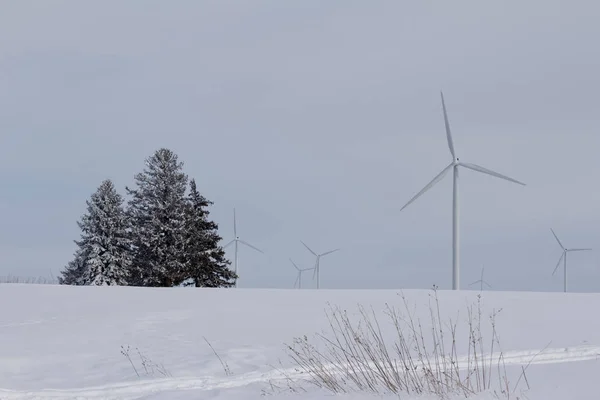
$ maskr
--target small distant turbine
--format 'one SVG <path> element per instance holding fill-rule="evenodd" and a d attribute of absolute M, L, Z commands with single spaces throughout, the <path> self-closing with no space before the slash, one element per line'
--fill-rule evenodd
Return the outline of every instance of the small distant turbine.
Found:
<path fill-rule="evenodd" d="M 296 269 L 298 272 L 297 278 L 296 279 L 294 283 L 294 287 L 295 289 L 297 284 L 298 285 L 298 289 L 301 289 L 302 288 L 301 283 L 302 285 L 302 273 L 305 271 L 311 270 L 314 268 L 304 268 L 302 269 L 297 266 L 291 258 L 290 261 Z"/>
<path fill-rule="evenodd" d="M 567 293 L 567 253 L 573 251 L 591 251 L 591 248 L 577 248 L 569 249 L 565 248 L 556 235 L 552 228 L 551 229 L 553 234 L 560 247 L 562 248 L 563 252 L 554 270 L 552 275 L 554 275 L 560 265 L 561 261 L 563 261 L 564 275 L 564 292 Z"/>
<path fill-rule="evenodd" d="M 235 282 L 234 287 L 237 287 L 237 279 L 239 279 L 238 268 L 238 243 L 243 244 L 259 252 L 264 254 L 265 253 L 261 250 L 243 240 L 241 240 L 237 234 L 236 217 L 235 207 L 233 210 L 234 232 L 234 239 L 225 245 L 224 248 L 226 248 L 232 244 L 235 244 L 234 271 L 238 277 Z"/>
<path fill-rule="evenodd" d="M 319 254 L 316 253 L 311 249 L 302 241 L 301 242 L 316 258 L 314 269 L 313 278 L 314 279 L 316 275 L 317 283 L 316 288 L 319 289 L 320 287 L 320 258 L 324 256 L 340 250 L 339 248 L 337 249 L 332 250 Z"/>
<path fill-rule="evenodd" d="M 483 286 L 484 284 L 490 288 L 492 288 L 490 284 L 486 282 L 483 278 L 484 272 L 484 268 L 482 268 L 480 281 L 478 280 L 468 285 L 471 286 L 475 284 L 480 283 L 480 291 L 483 291 Z"/>
<path fill-rule="evenodd" d="M 453 174 L 452 229 L 452 247 L 453 251 L 452 262 L 452 290 L 459 290 L 460 286 L 460 278 L 459 273 L 460 269 L 459 258 L 459 197 L 458 193 L 459 171 L 459 167 L 466 168 L 478 172 L 489 175 L 524 186 L 526 184 L 509 177 L 475 164 L 460 161 L 455 152 L 449 121 L 444 100 L 443 92 L 441 95 L 441 99 L 447 139 L 449 149 L 452 161 L 420 191 L 409 200 L 400 210 L 401 211 L 430 189 L 442 179 L 452 168 Z"/>

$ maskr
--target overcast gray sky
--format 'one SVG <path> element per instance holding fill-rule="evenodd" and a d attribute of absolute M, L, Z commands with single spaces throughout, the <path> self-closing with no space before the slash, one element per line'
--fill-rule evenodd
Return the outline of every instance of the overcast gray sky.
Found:
<path fill-rule="evenodd" d="M 600 156 L 599 70 L 600 7 L 595 1 L 509 0 L 498 2 L 464 1 L 216 1 L 2 1 L 0 6 L 0 275 L 55 275 L 71 258 L 79 233 L 76 222 L 85 210 L 85 202 L 104 178 L 112 179 L 123 194 L 154 150 L 166 146 L 177 153 L 205 196 L 216 203 L 210 210 L 226 243 L 232 238 L 232 208 L 237 207 L 239 236 L 265 251 L 264 255 L 240 248 L 240 287 L 291 287 L 296 276 L 288 257 L 305 267 L 315 262 L 299 239 L 320 253 L 340 246 L 343 250 L 322 259 L 322 288 L 451 288 L 451 175 L 400 214 L 400 208 L 451 160 L 445 138 L 439 91 L 444 91 L 458 156 L 527 183 L 526 188 L 467 170 L 461 176 L 462 287 L 477 279 L 483 265 L 493 289 L 562 291 L 562 274 L 550 275 L 561 253 L 549 229 L 553 227 L 567 247 L 594 247 L 596 252 L 573 254 L 569 260 L 570 287 L 574 291 L 600 291 Z M 313 286 L 307 273 L 305 287 Z"/>

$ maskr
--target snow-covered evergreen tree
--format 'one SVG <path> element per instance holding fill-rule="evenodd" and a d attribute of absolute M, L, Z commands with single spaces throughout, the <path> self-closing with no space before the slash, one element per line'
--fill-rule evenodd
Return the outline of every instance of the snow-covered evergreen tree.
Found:
<path fill-rule="evenodd" d="M 128 230 L 129 226 L 127 217 L 123 208 L 123 198 L 116 190 L 111 180 L 105 180 L 87 202 L 87 213 L 82 216 L 81 220 L 78 224 L 82 232 L 80 241 L 75 241 L 79 249 L 74 260 L 70 266 L 72 270 L 80 274 L 79 281 L 85 285 L 128 285 L 132 256 L 131 242 Z"/>
<path fill-rule="evenodd" d="M 209 212 L 206 208 L 213 204 L 198 192 L 195 181 L 192 179 L 190 183 L 190 192 L 187 198 L 186 217 L 185 258 L 185 280 L 197 287 L 229 287 L 233 285 L 237 277 L 233 271 L 229 269 L 230 261 L 225 258 L 225 252 L 219 244 L 221 238 L 217 232 L 218 227 L 216 223 L 208 219 Z"/>
<path fill-rule="evenodd" d="M 63 271 L 61 271 L 61 276 L 58 277 L 59 284 L 64 285 L 83 285 L 84 281 L 84 277 L 86 264 L 86 256 L 83 252 L 81 248 L 78 248 L 74 255 L 74 259 L 70 261 Z"/>
<path fill-rule="evenodd" d="M 135 253 L 133 273 L 133 284 L 139 286 L 159 286 L 166 287 L 178 285 L 182 282 L 185 262 L 184 246 L 185 234 L 185 219 L 187 175 L 182 172 L 183 163 L 178 161 L 177 155 L 169 149 L 161 148 L 146 160 L 146 167 L 142 173 L 137 174 L 135 178 L 137 189 L 126 189 L 132 197 L 129 202 L 128 212 L 132 225 L 132 234 Z"/>

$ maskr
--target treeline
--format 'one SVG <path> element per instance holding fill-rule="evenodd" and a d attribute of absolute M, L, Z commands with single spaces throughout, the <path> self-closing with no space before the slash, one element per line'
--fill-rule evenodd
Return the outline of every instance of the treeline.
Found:
<path fill-rule="evenodd" d="M 147 159 L 145 169 L 134 177 L 136 188 L 125 187 L 130 198 L 126 204 L 111 180 L 104 180 L 86 203 L 87 211 L 78 223 L 81 230 L 81 238 L 75 241 L 77 248 L 72 259 L 61 273 L 59 283 L 69 285 L 116 285 L 166 287 L 185 285 L 194 285 L 198 287 L 228 287 L 233 286 L 237 277 L 229 267 L 230 263 L 219 243 L 221 239 L 217 231 L 218 225 L 209 219 L 208 206 L 214 204 L 199 193 L 194 179 L 189 180 L 176 154 L 169 149 L 161 148 Z"/>

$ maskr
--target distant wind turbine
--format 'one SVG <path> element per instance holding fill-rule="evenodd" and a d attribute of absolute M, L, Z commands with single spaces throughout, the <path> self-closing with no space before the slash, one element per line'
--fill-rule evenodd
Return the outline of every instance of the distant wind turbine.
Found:
<path fill-rule="evenodd" d="M 238 275 L 239 280 L 238 267 L 238 243 L 243 244 L 259 252 L 264 254 L 264 252 L 256 247 L 250 244 L 243 240 L 241 240 L 237 234 L 236 217 L 235 207 L 233 210 L 234 232 L 234 239 L 225 245 L 224 248 L 226 248 L 232 244 L 235 244 L 234 272 Z M 234 287 L 237 287 L 237 279 L 236 279 Z"/>
<path fill-rule="evenodd" d="M 304 268 L 302 269 L 297 266 L 291 258 L 290 261 L 296 269 L 298 272 L 297 278 L 296 279 L 294 283 L 294 289 L 298 284 L 298 289 L 300 289 L 302 288 L 301 283 L 302 285 L 302 274 L 305 270 L 306 271 L 313 269 L 314 268 Z"/>
<path fill-rule="evenodd" d="M 556 240 L 560 246 L 562 248 L 563 252 L 554 270 L 552 275 L 554 275 L 560 265 L 561 261 L 563 261 L 564 271 L 564 292 L 567 293 L 567 253 L 574 251 L 591 251 L 591 248 L 577 248 L 569 249 L 565 248 L 551 227 L 551 230 Z"/>
<path fill-rule="evenodd" d="M 486 174 L 525 186 L 525 184 L 521 182 L 483 167 L 475 164 L 460 162 L 455 153 L 449 122 L 445 105 L 443 93 L 441 93 L 441 98 L 448 144 L 452 158 L 452 162 L 446 167 L 429 183 L 409 201 L 402 207 L 401 211 L 445 177 L 445 176 L 451 168 L 453 171 L 453 229 L 452 244 L 453 242 L 452 276 L 452 286 L 453 290 L 459 290 L 460 285 L 459 272 L 460 268 L 459 259 L 459 212 L 458 193 L 459 167 L 462 167 Z"/>
<path fill-rule="evenodd" d="M 475 284 L 480 283 L 480 290 L 483 291 L 483 286 L 484 284 L 490 288 L 492 286 L 483 279 L 484 273 L 484 268 L 482 268 L 480 281 L 478 280 L 470 284 L 469 286 L 471 286 Z"/>
<path fill-rule="evenodd" d="M 317 282 L 316 286 L 318 290 L 320 287 L 320 258 L 327 255 L 337 251 L 341 249 L 336 249 L 332 250 L 319 254 L 316 253 L 311 249 L 302 241 L 301 242 L 313 255 L 315 255 L 316 259 L 314 268 L 313 279 L 314 279 L 316 275 Z"/>

